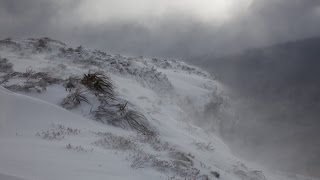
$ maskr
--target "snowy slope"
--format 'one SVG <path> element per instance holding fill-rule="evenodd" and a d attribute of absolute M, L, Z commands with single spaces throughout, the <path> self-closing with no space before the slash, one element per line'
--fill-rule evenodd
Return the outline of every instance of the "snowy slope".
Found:
<path fill-rule="evenodd" d="M 223 94 L 225 88 L 207 73 L 198 68 L 190 66 L 182 62 L 171 60 L 133 58 L 117 55 L 110 55 L 100 51 L 87 49 L 80 47 L 74 49 L 67 47 L 64 43 L 46 38 L 40 39 L 8 39 L 0 41 L 0 82 L 2 86 L 0 90 L 0 179 L 22 179 L 26 180 L 37 179 L 187 179 L 264 180 L 311 179 L 311 178 L 263 171 L 259 168 L 252 166 L 232 155 L 230 150 L 213 130 L 217 124 L 213 123 L 205 129 L 195 126 L 202 120 L 196 114 L 205 111 L 208 104 L 217 97 L 227 101 Z M 143 122 L 154 134 L 144 134 L 136 130 L 125 126 L 121 128 L 108 124 L 108 116 L 106 121 L 101 121 L 96 115 L 100 107 L 108 107 L 111 113 L 119 113 L 110 107 L 114 101 L 108 100 L 108 105 L 102 106 L 103 100 L 87 89 L 84 94 L 90 103 L 83 102 L 72 108 L 64 109 L 61 104 L 65 98 L 73 92 L 66 91 L 66 83 L 69 76 L 82 78 L 89 70 L 102 72 L 110 77 L 115 87 L 115 96 L 116 102 L 127 102 L 126 107 L 142 114 L 145 118 Z M 217 108 L 217 113 L 222 113 L 227 111 L 225 106 Z"/>

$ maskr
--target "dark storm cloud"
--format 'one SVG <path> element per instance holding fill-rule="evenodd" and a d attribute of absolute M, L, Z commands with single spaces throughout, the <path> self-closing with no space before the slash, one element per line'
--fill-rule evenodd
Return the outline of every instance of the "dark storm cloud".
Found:
<path fill-rule="evenodd" d="M 275 1 L 259 0 L 253 1 L 250 7 L 246 10 L 227 21 L 218 24 L 201 21 L 201 18 L 195 18 L 192 13 L 188 12 L 169 10 L 160 17 L 154 17 L 146 13 L 135 19 L 123 17 L 117 20 L 111 20 L 104 22 L 92 22 L 84 21 L 77 10 L 83 1 L 53 1 L 29 0 L 25 1 L 19 0 L 0 0 L 1 15 L 0 20 L 0 37 L 4 38 L 9 36 L 13 37 L 22 36 L 26 37 L 33 36 L 48 36 L 76 44 L 88 45 L 92 47 L 122 53 L 137 55 L 172 57 L 185 57 L 196 56 L 206 54 L 217 54 L 219 55 L 241 50 L 248 47 L 259 46 L 281 41 L 300 38 L 315 35 L 319 32 L 320 23 L 318 22 L 319 14 L 319 2 L 310 0 L 304 1 L 293 1 L 289 0 Z M 147 17 L 151 17 L 144 22 L 140 22 Z M 83 13 L 91 13 L 84 10 Z M 150 26 L 150 22 L 154 23 Z"/>
<path fill-rule="evenodd" d="M 26 0 L 28 1 L 16 0 L 0 0 L 0 27 L 1 25 L 0 34 L 0 38 L 11 37 L 28 37 L 33 36 L 37 37 L 42 36 L 48 36 L 52 35 L 59 39 L 59 33 L 65 29 L 61 24 L 61 19 L 57 19 L 63 17 L 62 14 L 68 15 L 68 11 L 76 7 L 77 3 L 74 1 L 70 1 L 67 3 L 62 3 L 58 1 Z M 68 25 L 65 26 L 68 27 Z"/>

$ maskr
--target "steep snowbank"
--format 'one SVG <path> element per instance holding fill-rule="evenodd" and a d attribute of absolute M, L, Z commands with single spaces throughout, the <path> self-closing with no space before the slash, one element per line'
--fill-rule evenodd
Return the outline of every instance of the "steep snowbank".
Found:
<path fill-rule="evenodd" d="M 157 179 L 156 174 L 148 175 L 148 172 L 142 172 L 134 171 L 126 164 L 124 159 L 118 158 L 112 152 L 104 151 L 100 151 L 96 149 L 92 152 L 90 142 L 100 138 L 94 136 L 93 132 L 100 132 L 110 131 L 115 132 L 118 131 L 97 123 L 83 118 L 54 105 L 39 100 L 9 92 L 1 87 L 0 92 L 0 118 L 1 122 L 0 133 L 0 157 L 1 161 L 0 166 L 1 171 L 10 175 L 0 175 L 1 178 L 7 179 L 15 179 L 14 175 L 28 179 L 103 179 L 107 177 L 114 179 L 139 179 L 143 178 L 152 179 Z M 61 133 L 62 140 L 54 139 L 48 142 L 41 134 L 37 137 L 37 133 L 53 130 L 57 133 Z M 73 146 L 82 146 L 83 150 L 79 149 L 68 151 L 67 146 L 69 143 Z M 79 133 L 71 133 L 67 130 L 62 129 L 70 128 L 79 130 Z"/>

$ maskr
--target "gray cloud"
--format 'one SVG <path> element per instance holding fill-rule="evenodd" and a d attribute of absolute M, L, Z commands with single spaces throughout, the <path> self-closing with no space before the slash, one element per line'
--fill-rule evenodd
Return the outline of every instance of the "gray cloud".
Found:
<path fill-rule="evenodd" d="M 270 34 L 275 34 L 275 36 L 270 38 L 281 38 L 283 37 L 289 39 L 289 38 L 310 36 L 316 34 L 319 29 L 319 23 L 315 20 L 319 18 L 319 13 L 316 12 L 320 5 L 319 1 L 312 0 L 300 1 L 284 1 L 286 0 L 278 1 L 274 0 L 268 1 L 263 1 L 261 0 L 251 5 L 253 13 L 263 25 Z"/>
<path fill-rule="evenodd" d="M 0 37 L 4 38 L 9 36 L 13 37 L 46 36 L 66 41 L 72 45 L 81 44 L 114 52 L 126 54 L 165 57 L 184 57 L 197 56 L 205 54 L 215 54 L 220 55 L 241 50 L 250 47 L 266 45 L 275 42 L 301 38 L 316 35 L 320 32 L 319 14 L 319 2 L 311 0 L 305 1 L 293 1 L 285 0 L 279 1 L 273 0 L 269 1 L 263 0 L 257 0 L 252 2 L 248 9 L 242 11 L 235 16 L 228 20 L 218 23 L 214 21 L 203 21 L 192 12 L 186 12 L 172 8 L 169 8 L 156 17 L 151 11 L 147 11 L 131 18 L 132 13 L 123 13 L 122 17 L 112 19 L 100 22 L 92 21 L 95 17 L 90 15 L 91 8 L 86 9 L 81 6 L 86 0 L 78 1 L 52 1 L 30 0 L 26 1 L 16 0 L 2 0 L 0 3 L 0 24 L 1 28 L 0 33 Z M 108 2 L 114 3 L 112 0 L 104 1 L 106 5 L 106 14 L 108 14 Z"/>

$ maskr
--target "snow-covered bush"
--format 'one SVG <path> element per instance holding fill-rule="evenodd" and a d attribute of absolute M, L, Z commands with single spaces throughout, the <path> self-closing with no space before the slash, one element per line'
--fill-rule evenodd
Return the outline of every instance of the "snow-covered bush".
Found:
<path fill-rule="evenodd" d="M 251 170 L 244 165 L 244 164 L 240 162 L 236 165 L 234 165 L 234 170 L 233 170 L 235 175 L 242 179 L 249 180 L 267 180 L 263 173 L 263 172 L 255 170 Z"/>
<path fill-rule="evenodd" d="M 33 69 L 29 68 L 25 70 L 25 72 L 20 74 L 20 77 L 28 78 L 32 78 L 32 76 L 36 73 Z"/>
<path fill-rule="evenodd" d="M 54 84 L 58 84 L 62 82 L 62 79 L 56 78 L 49 75 L 48 73 L 44 72 L 37 72 L 32 69 L 28 68 L 30 69 L 26 69 L 26 71 L 22 73 L 21 72 L 17 72 L 17 76 L 19 77 L 26 78 L 29 80 L 38 80 L 42 82 L 42 83 L 46 83 L 48 85 Z"/>
<path fill-rule="evenodd" d="M 117 136 L 113 134 L 108 132 L 109 133 L 99 133 L 98 135 L 103 137 L 103 139 L 101 139 L 93 143 L 94 145 L 108 149 L 113 149 L 125 151 L 128 150 L 135 150 L 139 147 L 133 141 L 128 138 L 120 136 Z"/>
<path fill-rule="evenodd" d="M 134 168 L 151 168 L 149 167 L 156 169 L 161 172 L 164 172 L 171 175 L 179 177 L 183 179 L 195 179 L 201 175 L 199 175 L 200 171 L 200 170 L 194 167 L 192 163 L 189 162 L 189 157 L 188 160 L 184 159 L 185 157 L 181 159 L 181 157 L 180 156 L 176 157 L 172 157 L 169 159 L 165 159 L 161 158 L 156 155 L 144 152 L 145 151 L 136 151 L 136 152 L 132 154 L 129 158 L 132 162 L 131 167 Z"/>
<path fill-rule="evenodd" d="M 44 82 L 40 80 L 41 81 L 29 81 L 23 82 L 25 83 L 21 85 L 19 84 L 15 84 L 7 86 L 3 86 L 6 88 L 12 91 L 21 91 L 26 92 L 35 91 L 39 93 L 40 93 L 46 90 L 46 84 L 44 84 Z"/>
<path fill-rule="evenodd" d="M 8 39 L 0 40 L 0 49 L 3 50 L 17 51 L 21 51 L 22 47 L 21 48 L 21 44 L 18 43 L 11 40 L 13 39 L 10 38 L 6 38 Z"/>
<path fill-rule="evenodd" d="M 17 84 L 5 85 L 4 87 L 10 90 L 15 91 L 23 91 L 28 92 L 33 90 L 40 93 L 41 92 L 45 91 L 48 85 L 57 84 L 61 83 L 62 81 L 61 79 L 52 77 L 48 73 L 42 72 L 36 72 L 31 69 L 28 69 L 24 72 L 15 72 L 9 73 L 2 77 L 3 80 L 1 82 L 2 84 L 8 82 L 11 78 L 18 77 L 24 79 L 23 84 Z"/>
<path fill-rule="evenodd" d="M 80 82 L 80 78 L 79 78 L 75 76 L 71 76 L 66 80 L 65 81 L 63 85 L 65 88 L 65 90 L 71 92 L 71 90 L 77 87 Z"/>
<path fill-rule="evenodd" d="M 204 151 L 214 151 L 215 149 L 212 144 L 211 142 L 206 142 L 208 143 L 194 141 L 191 143 L 194 144 L 197 148 L 198 149 Z"/>
<path fill-rule="evenodd" d="M 154 138 L 145 136 L 129 137 L 118 136 L 109 132 L 101 133 L 103 132 L 97 132 L 96 135 L 103 138 L 93 143 L 93 145 L 107 149 L 114 150 L 126 151 L 128 153 L 127 160 L 131 161 L 131 167 L 135 169 L 140 168 L 153 168 L 161 172 L 167 173 L 175 177 L 185 179 L 198 179 L 204 175 L 200 175 L 200 170 L 194 167 L 194 163 L 192 159 L 196 158 L 193 155 L 184 153 L 173 148 L 166 148 L 162 151 L 168 151 L 168 156 L 166 159 L 159 154 L 155 154 L 147 152 L 140 148 L 139 143 L 143 143 L 147 142 L 154 140 Z M 136 141 L 138 137 L 140 140 Z M 159 141 L 153 141 L 156 142 L 161 142 Z"/>
<path fill-rule="evenodd" d="M 218 112 L 222 107 L 224 103 L 224 100 L 222 95 L 215 95 L 214 97 L 213 95 L 210 101 L 210 102 L 205 105 L 205 113 L 212 114 L 214 114 Z"/>
<path fill-rule="evenodd" d="M 174 151 L 175 149 L 175 147 L 169 143 L 167 142 L 162 141 L 158 135 L 154 136 L 147 136 L 139 134 L 135 137 L 135 140 L 141 142 L 139 143 L 144 143 L 149 144 L 152 149 L 156 151 Z"/>
<path fill-rule="evenodd" d="M 227 104 L 226 97 L 220 92 L 219 92 L 216 87 L 211 94 L 209 98 L 210 98 L 209 102 L 206 104 L 204 108 L 204 112 L 205 114 L 210 116 L 215 115 L 223 109 Z"/>
<path fill-rule="evenodd" d="M 9 60 L 5 58 L 1 58 L 0 56 L 0 72 L 8 73 L 13 72 L 13 64 L 7 61 Z"/>
<path fill-rule="evenodd" d="M 47 38 L 42 38 L 40 39 L 34 44 L 35 48 L 38 52 L 41 52 L 45 50 L 52 50 L 48 47 L 48 43 Z"/>

